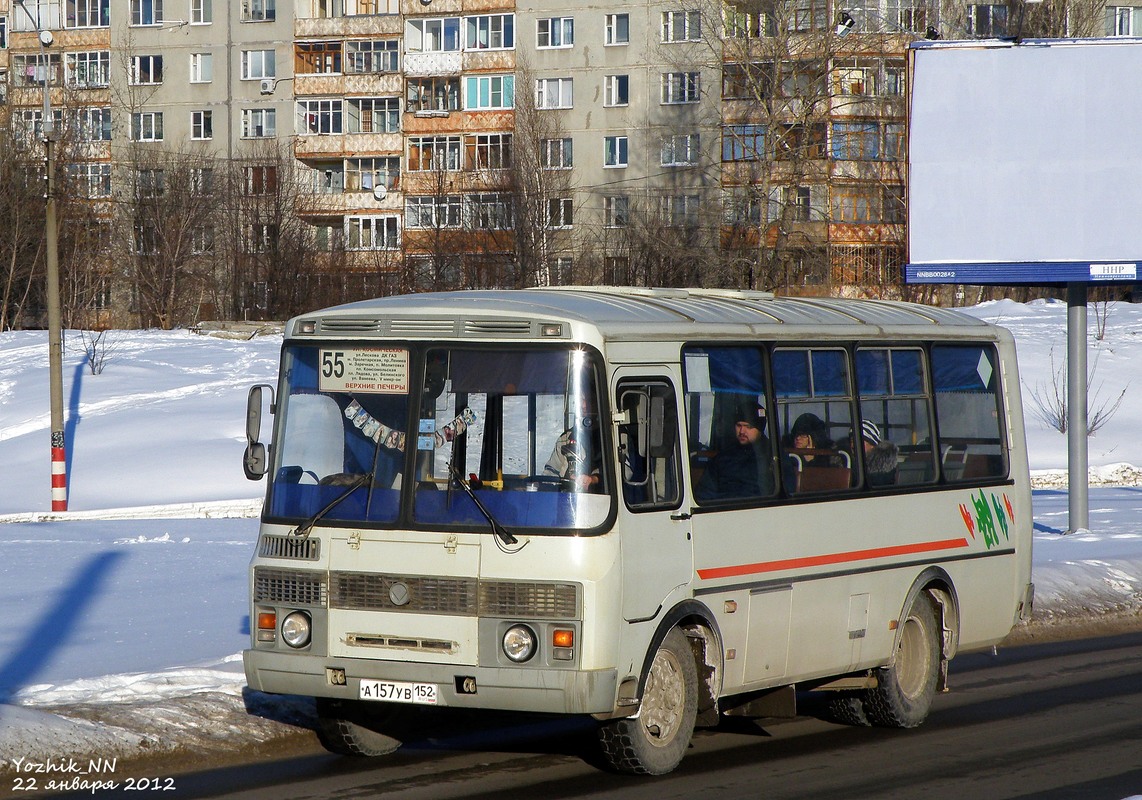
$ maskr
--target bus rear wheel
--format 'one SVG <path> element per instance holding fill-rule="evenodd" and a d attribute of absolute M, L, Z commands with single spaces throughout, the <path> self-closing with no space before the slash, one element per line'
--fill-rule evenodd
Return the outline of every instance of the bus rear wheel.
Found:
<path fill-rule="evenodd" d="M 920 725 L 928 715 L 937 685 L 942 637 L 934 603 L 926 592 L 920 592 L 903 620 L 896 653 L 892 665 L 878 670 L 878 687 L 866 691 L 863 704 L 868 720 L 879 727 L 911 728 Z"/>
<path fill-rule="evenodd" d="M 681 630 L 675 628 L 669 632 L 655 655 L 648 674 L 638 716 L 605 723 L 598 732 L 604 757 L 615 770 L 631 774 L 652 775 L 667 774 L 679 765 L 688 747 L 693 733 L 697 710 L 697 668 L 693 652 Z"/>
<path fill-rule="evenodd" d="M 400 740 L 381 732 L 379 728 L 387 723 L 391 723 L 399 712 L 382 708 L 365 707 L 359 702 L 317 698 L 318 737 L 322 745 L 331 752 L 342 755 L 373 757 L 387 755 L 397 750 L 403 744 Z"/>

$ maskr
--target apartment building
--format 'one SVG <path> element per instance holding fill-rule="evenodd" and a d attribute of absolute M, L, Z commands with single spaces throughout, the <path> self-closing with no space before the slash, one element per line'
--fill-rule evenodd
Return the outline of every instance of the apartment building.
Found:
<path fill-rule="evenodd" d="M 790 0 L 767 7 L 696 0 L 643 0 L 602 6 L 526 0 L 0 0 L 0 99 L 11 120 L 33 140 L 41 137 L 45 100 L 69 144 L 61 150 L 72 190 L 94 208 L 102 243 L 71 269 L 88 271 L 86 302 L 105 319 L 171 324 L 217 315 L 273 316 L 305 306 L 408 290 L 563 283 L 693 283 L 794 292 L 892 292 L 905 256 L 906 48 L 914 38 L 1029 35 L 1133 35 L 1142 8 L 1107 7 L 1086 22 L 1067 14 L 1065 31 L 1051 31 L 1049 14 L 1017 5 L 887 0 Z M 186 303 L 146 311 L 149 293 L 186 293 Z"/>

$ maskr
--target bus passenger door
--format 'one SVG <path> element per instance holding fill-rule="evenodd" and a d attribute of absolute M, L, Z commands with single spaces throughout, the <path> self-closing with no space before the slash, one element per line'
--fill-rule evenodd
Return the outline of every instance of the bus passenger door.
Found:
<path fill-rule="evenodd" d="M 689 515 L 679 513 L 682 499 L 682 480 L 677 395 L 670 377 L 625 377 L 620 373 L 615 396 L 619 422 L 616 427 L 622 500 L 619 525 L 623 563 L 623 615 L 627 621 L 649 620 L 659 613 L 664 602 L 673 590 L 689 583 L 692 575 L 692 555 Z"/>

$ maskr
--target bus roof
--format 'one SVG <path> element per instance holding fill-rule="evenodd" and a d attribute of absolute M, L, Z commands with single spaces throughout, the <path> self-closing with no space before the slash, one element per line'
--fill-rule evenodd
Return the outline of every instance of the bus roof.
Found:
<path fill-rule="evenodd" d="M 766 292 L 702 289 L 677 289 L 604 286 L 576 286 L 507 290 L 477 290 L 399 295 L 352 303 L 305 314 L 290 320 L 285 335 L 487 339 L 540 339 L 543 324 L 561 322 L 569 325 L 558 338 L 566 338 L 573 328 L 580 337 L 593 329 L 602 340 L 719 338 L 771 336 L 867 336 L 876 334 L 943 338 L 947 336 L 997 337 L 997 327 L 958 311 L 898 301 L 812 297 L 778 297 Z"/>

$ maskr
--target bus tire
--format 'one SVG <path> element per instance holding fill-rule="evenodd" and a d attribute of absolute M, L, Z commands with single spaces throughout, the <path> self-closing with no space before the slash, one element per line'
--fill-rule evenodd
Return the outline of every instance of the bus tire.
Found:
<path fill-rule="evenodd" d="M 383 710 L 364 708 L 357 702 L 317 698 L 318 738 L 326 749 L 336 754 L 363 757 L 375 757 L 389 754 L 397 750 L 402 744 L 400 740 L 377 730 L 378 725 L 390 721 L 394 713 L 386 714 Z"/>
<path fill-rule="evenodd" d="M 861 691 L 837 691 L 827 701 L 827 713 L 830 720 L 839 724 L 854 726 L 867 726 L 871 724 L 864 709 L 864 702 Z"/>
<path fill-rule="evenodd" d="M 644 775 L 663 775 L 675 769 L 681 761 L 689 745 L 695 725 L 697 710 L 697 669 L 694 655 L 685 635 L 676 627 L 668 633 L 654 657 L 648 674 L 638 715 L 606 723 L 599 729 L 599 739 L 604 756 L 611 767 L 620 772 Z"/>
<path fill-rule="evenodd" d="M 941 632 L 934 603 L 926 592 L 920 592 L 904 618 L 893 663 L 877 671 L 878 686 L 866 691 L 863 704 L 866 715 L 872 724 L 883 727 L 910 728 L 920 725 L 928 715 L 936 689 L 940 664 Z"/>

